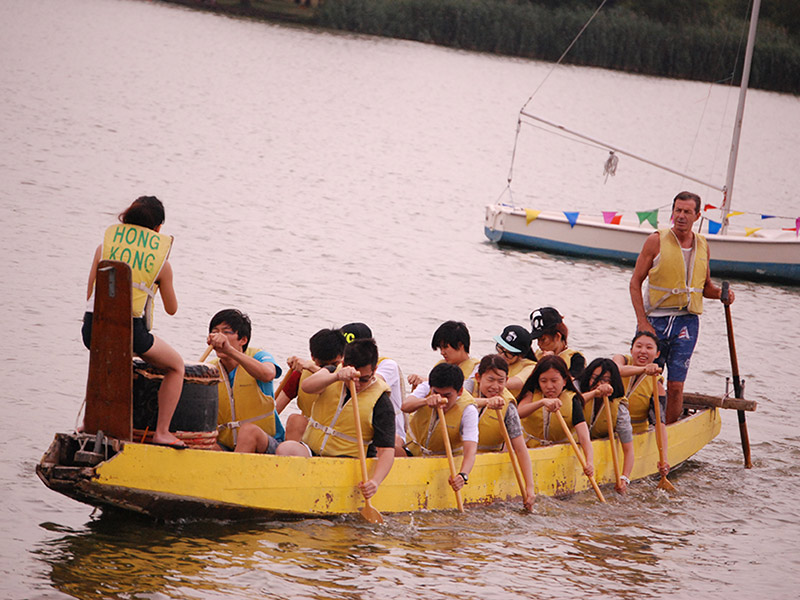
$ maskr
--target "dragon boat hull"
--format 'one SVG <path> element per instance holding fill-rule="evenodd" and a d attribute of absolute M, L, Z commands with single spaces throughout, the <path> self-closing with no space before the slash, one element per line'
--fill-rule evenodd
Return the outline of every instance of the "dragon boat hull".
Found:
<path fill-rule="evenodd" d="M 327 517 L 355 513 L 364 505 L 356 486 L 361 477 L 358 460 L 346 458 L 307 458 L 221 452 L 191 449 L 182 450 L 103 437 L 92 453 L 84 450 L 96 437 L 83 434 L 58 434 L 35 470 L 49 488 L 82 502 L 99 507 L 114 507 L 165 519 L 262 517 L 281 518 Z M 447 510 L 455 508 L 454 494 L 448 484 L 449 468 L 445 457 L 398 458 L 373 500 L 375 508 L 385 514 L 423 510 Z M 585 490 L 590 486 L 569 444 L 559 444 L 529 450 L 538 495 L 564 496 Z M 520 493 L 507 453 L 478 454 L 468 485 L 461 491 L 467 506 L 520 499 Z M 670 465 L 678 465 L 693 455 L 719 434 L 721 423 L 719 409 L 709 407 L 668 426 Z M 653 428 L 634 437 L 636 462 L 631 479 L 642 479 L 657 472 L 658 451 Z M 608 484 L 615 480 L 608 439 L 593 441 L 597 483 Z"/>

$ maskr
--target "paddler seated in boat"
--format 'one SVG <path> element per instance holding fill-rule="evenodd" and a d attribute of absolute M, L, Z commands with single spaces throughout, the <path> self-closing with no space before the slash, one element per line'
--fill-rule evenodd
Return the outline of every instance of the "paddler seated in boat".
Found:
<path fill-rule="evenodd" d="M 406 439 L 405 431 L 407 417 L 402 411 L 402 404 L 405 392 L 403 375 L 397 362 L 391 358 L 380 356 L 375 374 L 386 382 L 390 390 L 390 397 L 395 413 L 395 457 L 406 457 L 404 446 Z M 372 329 L 363 322 L 354 322 L 342 326 L 341 331 L 348 344 L 356 339 L 373 338 Z"/>
<path fill-rule="evenodd" d="M 526 495 L 524 502 L 526 509 L 530 510 L 535 499 L 535 492 L 530 458 L 523 434 L 514 396 L 507 388 L 508 364 L 505 358 L 499 354 L 490 354 L 482 358 L 475 376 L 476 383 L 474 393 L 475 403 L 479 412 L 479 429 L 478 452 L 501 452 L 504 448 L 504 439 L 498 418 L 497 410 L 501 411 L 503 421 L 521 469 L 526 486 Z"/>
<path fill-rule="evenodd" d="M 587 465 L 584 471 L 587 476 L 594 475 L 593 458 L 593 450 L 588 429 L 583 412 L 583 400 L 573 383 L 571 375 L 564 360 L 559 355 L 543 355 L 518 396 L 518 410 L 527 446 L 533 448 L 567 441 L 567 436 L 557 419 L 551 413 L 560 412 L 569 428 L 583 450 Z"/>
<path fill-rule="evenodd" d="M 215 350 L 217 358 L 210 361 L 219 367 L 221 378 L 219 385 L 218 422 L 219 433 L 217 442 L 221 449 L 242 452 L 256 452 L 273 454 L 284 437 L 284 430 L 275 408 L 273 385 L 273 380 L 281 374 L 281 369 L 270 354 L 258 348 L 250 347 L 251 331 L 251 321 L 247 315 L 236 309 L 231 308 L 222 310 L 215 314 L 210 321 L 207 342 Z"/>
<path fill-rule="evenodd" d="M 561 314 L 554 307 L 542 307 L 533 311 L 530 316 L 531 326 L 531 338 L 537 341 L 539 349 L 535 354 L 537 360 L 541 360 L 543 356 L 550 354 L 560 356 L 565 362 L 574 384 L 579 379 L 585 367 L 586 362 L 584 356 L 579 352 L 568 348 L 568 329 Z"/>
<path fill-rule="evenodd" d="M 633 433 L 627 400 L 624 395 L 624 388 L 617 365 L 611 358 L 595 358 L 585 369 L 580 381 L 584 403 L 584 416 L 592 439 L 609 437 L 608 419 L 604 409 L 604 397 L 608 397 L 615 436 L 622 444 L 623 454 L 620 482 L 614 488 L 620 493 L 625 493 L 630 482 L 630 477 L 634 464 Z"/>
<path fill-rule="evenodd" d="M 657 336 L 650 332 L 638 331 L 631 342 L 631 353 L 627 355 L 616 354 L 613 359 L 618 366 L 628 403 L 633 434 L 644 433 L 651 425 L 655 425 L 655 408 L 653 402 L 653 375 L 661 374 L 661 368 L 656 362 L 659 355 L 659 344 Z M 663 377 L 659 376 L 656 383 L 660 406 L 662 439 L 666 450 L 668 440 L 665 422 L 667 398 L 663 385 Z M 670 470 L 669 464 L 658 462 L 658 469 L 664 477 Z"/>
<path fill-rule="evenodd" d="M 453 454 L 463 454 L 460 469 L 456 476 L 448 478 L 450 485 L 457 492 L 467 483 L 469 474 L 474 465 L 478 442 L 478 412 L 472 395 L 463 388 L 464 380 L 463 371 L 456 365 L 445 362 L 435 365 L 428 376 L 429 392 L 423 399 L 412 395 L 407 396 L 403 404 L 403 412 L 413 413 L 409 420 L 407 450 L 410 456 L 442 456 L 446 454 L 446 448 L 439 423 L 437 405 L 443 408 L 448 435 Z"/>
<path fill-rule="evenodd" d="M 431 343 L 431 349 L 440 352 L 443 360 L 436 364 L 444 363 L 456 365 L 461 369 L 465 382 L 468 382 L 467 391 L 471 389 L 473 375 L 479 361 L 469 356 L 470 344 L 470 335 L 466 323 L 451 320 L 443 323 L 434 332 Z M 425 398 L 431 390 L 428 384 L 421 376 L 412 373 L 408 378 L 408 382 L 412 387 L 412 394 L 418 399 Z"/>
<path fill-rule="evenodd" d="M 667 399 L 666 422 L 671 423 L 677 420 L 683 412 L 683 394 L 684 384 L 699 332 L 699 316 L 703 310 L 703 298 L 721 299 L 722 290 L 711 281 L 709 248 L 706 239 L 691 229 L 701 214 L 701 198 L 696 194 L 685 191 L 675 195 L 672 206 L 672 227 L 662 229 L 648 236 L 638 257 L 629 285 L 630 296 L 637 323 L 637 331 L 649 331 L 658 337 L 663 360 L 667 370 Z M 728 302 L 734 302 L 734 295 L 731 291 Z M 642 286 L 646 279 L 647 285 L 643 293 Z"/>
<path fill-rule="evenodd" d="M 375 374 L 378 361 L 378 349 L 374 339 L 356 339 L 345 346 L 342 367 L 328 365 L 309 377 L 300 385 L 304 391 L 318 396 L 312 406 L 309 423 L 301 442 L 286 441 L 279 445 L 276 454 L 283 456 L 299 456 L 358 457 L 358 443 L 366 446 L 366 456 L 378 457 L 369 479 L 357 485 L 366 499 L 372 497 L 392 467 L 394 456 L 395 432 L 395 417 L 389 394 L 389 385 Z M 359 407 L 362 440 L 356 439 L 356 424 L 348 382 L 354 381 Z"/>
<path fill-rule="evenodd" d="M 291 415 L 286 419 L 285 440 L 300 441 L 306 428 L 312 405 L 318 394 L 309 394 L 301 389 L 302 382 L 320 369 L 331 365 L 335 367 L 341 363 L 346 343 L 344 335 L 339 329 L 327 328 L 316 332 L 309 340 L 310 359 L 306 359 L 295 356 L 286 359 L 291 371 L 285 376 L 289 378 L 276 399 L 276 410 L 280 414 L 293 399 L 297 397 L 297 408 L 301 411 Z"/>
<path fill-rule="evenodd" d="M 496 343 L 496 351 L 504 357 L 508 365 L 508 377 L 505 386 L 513 395 L 518 394 L 524 383 L 533 371 L 536 362 L 534 353 L 531 347 L 532 339 L 530 334 L 524 327 L 517 325 L 510 325 L 505 327 L 501 334 L 493 338 Z"/>

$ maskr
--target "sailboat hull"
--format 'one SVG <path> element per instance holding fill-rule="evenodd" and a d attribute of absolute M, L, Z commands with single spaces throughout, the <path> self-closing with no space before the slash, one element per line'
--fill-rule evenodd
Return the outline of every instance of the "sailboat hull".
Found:
<path fill-rule="evenodd" d="M 498 204 L 487 206 L 484 227 L 485 236 L 493 242 L 586 259 L 600 259 L 630 265 L 634 264 L 647 236 L 653 232 L 652 228 L 607 224 L 581 215 L 573 226 L 563 214 L 541 213 L 533 220 L 528 222 L 525 209 Z M 711 258 L 711 271 L 715 277 L 727 276 L 758 281 L 768 281 L 800 285 L 800 241 L 792 231 L 784 235 L 778 234 L 770 238 L 731 234 L 725 235 L 707 235 Z"/>

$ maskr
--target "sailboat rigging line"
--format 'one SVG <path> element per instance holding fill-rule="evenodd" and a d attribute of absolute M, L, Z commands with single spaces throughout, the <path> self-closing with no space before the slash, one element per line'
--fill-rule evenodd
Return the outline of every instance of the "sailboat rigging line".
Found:
<path fill-rule="evenodd" d="M 538 92 L 553 72 L 557 66 L 559 66 L 568 53 L 590 24 L 609 0 L 603 0 L 572 41 L 564 51 L 557 61 L 551 68 L 533 92 L 520 109 L 520 116 L 527 106 Z M 518 118 L 512 153 L 507 179 L 509 185 L 512 181 L 514 164 L 519 136 L 521 118 Z"/>
<path fill-rule="evenodd" d="M 582 134 L 529 113 L 521 111 L 521 115 L 534 120 L 545 124 L 555 129 L 568 133 L 577 137 L 600 145 L 607 149 L 626 156 L 697 183 L 709 187 L 718 191 L 723 191 L 723 188 L 715 184 L 701 180 L 676 170 L 615 146 Z"/>
<path fill-rule="evenodd" d="M 598 150 L 605 151 L 609 149 L 606 146 L 588 142 L 577 138 L 573 135 L 568 133 L 562 133 L 554 131 L 549 127 L 542 126 L 526 122 L 522 123 L 531 128 L 536 129 L 567 140 L 579 144 Z"/>

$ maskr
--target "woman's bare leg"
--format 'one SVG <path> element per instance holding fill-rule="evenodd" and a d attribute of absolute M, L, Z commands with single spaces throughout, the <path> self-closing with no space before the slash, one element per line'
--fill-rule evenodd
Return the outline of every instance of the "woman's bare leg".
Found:
<path fill-rule="evenodd" d="M 180 398 L 183 385 L 184 371 L 184 362 L 179 353 L 163 340 L 155 336 L 154 345 L 146 352 L 141 355 L 146 361 L 161 369 L 165 370 L 165 375 L 160 387 L 158 395 L 158 417 L 156 429 L 153 436 L 153 443 L 184 445 L 174 434 L 169 431 L 170 423 Z"/>

